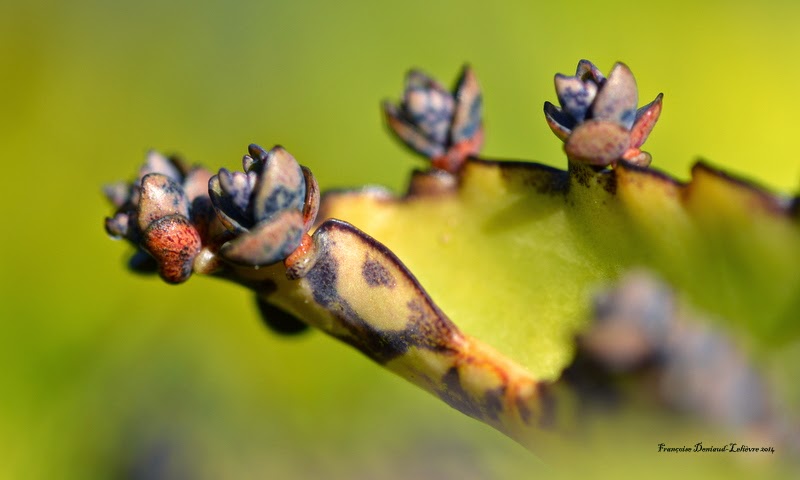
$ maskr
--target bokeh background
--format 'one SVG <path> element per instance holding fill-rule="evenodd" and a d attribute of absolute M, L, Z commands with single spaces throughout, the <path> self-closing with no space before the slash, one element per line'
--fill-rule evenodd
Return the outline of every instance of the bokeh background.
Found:
<path fill-rule="evenodd" d="M 405 70 L 419 66 L 450 85 L 465 61 L 474 66 L 485 93 L 486 157 L 531 159 L 563 167 L 561 147 L 543 122 L 542 102 L 556 99 L 551 80 L 555 72 L 572 73 L 579 58 L 589 58 L 607 72 L 616 60 L 624 60 L 637 76 L 642 104 L 664 91 L 664 113 L 646 146 L 657 166 L 683 179 L 699 157 L 788 194 L 800 186 L 797 135 L 800 4 L 788 1 L 550 2 L 372 2 L 142 1 L 136 2 L 4 0 L 0 5 L 0 152 L 5 174 L 0 205 L 0 477 L 11 478 L 525 478 L 543 472 L 540 463 L 517 445 L 385 372 L 350 349 L 316 333 L 286 340 L 263 329 L 251 298 L 240 289 L 201 277 L 177 288 L 125 271 L 129 246 L 108 240 L 101 223 L 110 210 L 99 191 L 102 183 L 132 176 L 150 147 L 213 167 L 237 168 L 248 143 L 281 144 L 314 171 L 323 188 L 379 183 L 399 191 L 418 162 L 387 135 L 378 108 L 380 99 L 400 97 Z"/>

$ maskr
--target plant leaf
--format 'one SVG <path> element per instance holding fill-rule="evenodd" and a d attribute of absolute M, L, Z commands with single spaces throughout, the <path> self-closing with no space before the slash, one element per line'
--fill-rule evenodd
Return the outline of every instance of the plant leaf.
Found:
<path fill-rule="evenodd" d="M 337 192 L 324 196 L 319 219 L 341 218 L 379 239 L 405 263 L 436 302 L 465 333 L 477 337 L 526 367 L 538 379 L 556 379 L 573 357 L 574 335 L 586 324 L 591 293 L 632 266 L 643 266 L 659 274 L 696 306 L 752 333 L 762 347 L 795 339 L 800 331 L 800 270 L 800 225 L 790 212 L 790 202 L 699 162 L 692 170 L 692 180 L 684 184 L 654 170 L 621 163 L 616 169 L 600 171 L 572 164 L 568 172 L 533 163 L 471 160 L 466 164 L 458 187 L 441 190 L 410 187 L 415 193 L 394 199 L 366 192 Z M 425 174 L 416 176 L 414 182 L 437 182 Z"/>

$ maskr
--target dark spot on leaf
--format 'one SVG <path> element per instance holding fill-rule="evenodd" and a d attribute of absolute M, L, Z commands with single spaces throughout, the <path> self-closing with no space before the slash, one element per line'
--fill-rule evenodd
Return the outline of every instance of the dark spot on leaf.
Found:
<path fill-rule="evenodd" d="M 369 286 L 374 287 L 386 287 L 391 289 L 396 286 L 396 281 L 390 272 L 378 261 L 367 256 L 362 266 L 362 276 Z"/>
<path fill-rule="evenodd" d="M 591 186 L 591 181 L 595 174 L 596 170 L 589 165 L 585 165 L 570 161 L 568 167 L 568 171 L 571 178 L 581 185 L 588 188 Z"/>
<path fill-rule="evenodd" d="M 570 172 L 571 177 L 579 184 L 583 186 L 588 188 L 590 186 L 589 179 L 589 174 L 588 170 L 584 167 L 580 166 L 581 167 L 574 168 L 570 168 Z M 574 165 L 570 164 L 570 167 Z"/>
<path fill-rule="evenodd" d="M 476 404 L 466 391 L 462 387 L 458 370 L 456 367 L 451 367 L 442 378 L 442 384 L 445 388 L 439 392 L 439 397 L 449 405 L 465 414 L 477 419 L 483 420 L 484 416 L 480 406 Z"/>
<path fill-rule="evenodd" d="M 305 195 L 304 189 L 297 189 L 293 190 L 286 186 L 282 185 L 276 185 L 265 200 L 263 208 L 263 217 L 257 220 L 262 221 L 268 219 L 278 212 L 287 209 L 296 208 L 301 205 Z"/>
<path fill-rule="evenodd" d="M 505 385 L 492 390 L 487 391 L 484 397 L 484 403 L 486 415 L 493 420 L 498 420 L 499 413 L 503 410 L 503 398 L 506 390 Z"/>
<path fill-rule="evenodd" d="M 516 401 L 517 408 L 520 414 L 521 418 L 526 425 L 530 425 L 531 416 L 531 412 L 524 398 L 518 397 Z"/>
<path fill-rule="evenodd" d="M 454 330 L 452 324 L 444 318 L 438 315 L 431 315 L 427 313 L 420 299 L 415 299 L 410 301 L 407 305 L 410 311 L 408 319 L 409 320 L 407 329 L 403 333 L 407 340 L 410 344 L 418 347 L 436 351 L 448 351 L 452 350 L 451 343 Z"/>
<path fill-rule="evenodd" d="M 331 245 L 323 245 L 319 252 L 319 256 L 314 266 L 308 273 L 305 278 L 311 289 L 315 301 L 327 309 L 341 321 L 341 325 L 348 330 L 348 334 L 342 334 L 339 338 L 362 352 L 370 358 L 379 363 L 383 364 L 405 353 L 409 345 L 401 332 L 381 331 L 376 329 L 360 317 L 347 300 L 340 296 L 337 289 L 338 273 L 338 263 L 330 253 Z"/>
<path fill-rule="evenodd" d="M 607 171 L 601 173 L 598 177 L 599 182 L 602 186 L 605 191 L 612 195 L 616 195 L 617 184 L 617 180 L 616 175 L 614 171 Z"/>
<path fill-rule="evenodd" d="M 334 258 L 326 252 L 320 252 L 319 258 L 314 266 L 309 272 L 306 277 L 309 282 L 312 289 L 314 300 L 322 306 L 328 308 L 332 306 L 337 301 L 341 300 L 336 289 L 336 284 L 338 276 L 338 265 Z"/>

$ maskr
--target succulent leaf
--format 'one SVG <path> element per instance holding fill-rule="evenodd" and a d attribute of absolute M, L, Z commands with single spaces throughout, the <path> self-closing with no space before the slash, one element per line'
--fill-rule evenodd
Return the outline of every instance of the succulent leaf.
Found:
<path fill-rule="evenodd" d="M 404 100 L 404 105 L 407 116 L 419 129 L 423 134 L 434 142 L 443 145 L 447 140 L 453 116 L 454 104 L 453 96 L 436 81 L 417 71 L 411 71 L 408 77 Z"/>
<path fill-rule="evenodd" d="M 139 203 L 138 216 L 139 228 L 143 231 L 154 221 L 170 215 L 178 215 L 189 218 L 189 202 L 181 185 L 171 178 L 163 174 L 155 173 L 149 173 L 142 179 L 141 192 Z"/>
<path fill-rule="evenodd" d="M 596 120 L 613 121 L 627 130 L 631 129 L 635 120 L 638 101 L 638 92 L 635 80 L 632 73 L 628 67 L 621 63 L 617 63 L 602 88 L 597 94 L 592 105 L 592 118 Z"/>
<path fill-rule="evenodd" d="M 140 168 L 138 178 L 140 181 L 147 175 L 151 173 L 157 173 L 179 182 L 183 176 L 181 168 L 175 160 L 169 158 L 154 150 L 152 150 L 147 153 L 145 164 Z"/>
<path fill-rule="evenodd" d="M 411 149 L 427 157 L 432 158 L 444 155 L 445 150 L 442 144 L 437 143 L 427 136 L 413 125 L 404 119 L 396 106 L 386 101 L 383 106 L 387 123 L 394 133 Z"/>
<path fill-rule="evenodd" d="M 702 163 L 694 169 L 692 181 L 685 185 L 657 172 L 621 162 L 615 170 L 598 172 L 575 164 L 568 173 L 535 164 L 471 160 L 465 165 L 458 189 L 449 195 L 412 195 L 391 201 L 365 193 L 337 193 L 324 196 L 320 218 L 343 218 L 381 240 L 405 262 L 444 311 L 453 317 L 464 332 L 486 341 L 525 366 L 538 378 L 556 378 L 572 357 L 572 335 L 582 327 L 590 295 L 596 285 L 616 277 L 629 266 L 645 266 L 663 276 L 699 307 L 753 333 L 765 347 L 800 336 L 799 316 L 800 274 L 794 266 L 800 263 L 800 224 L 789 215 L 789 203 L 748 183 L 729 178 Z M 492 284 L 490 297 L 479 293 Z M 453 278 L 458 278 L 459 288 L 452 288 Z"/>
<path fill-rule="evenodd" d="M 641 108 L 637 111 L 635 122 L 631 130 L 631 136 L 630 147 L 637 149 L 645 142 L 660 115 L 662 107 L 662 102 L 663 94 L 659 94 L 654 101 Z"/>
<path fill-rule="evenodd" d="M 591 165 L 605 166 L 622 157 L 628 148 L 630 141 L 629 132 L 617 123 L 597 120 L 590 120 L 585 122 L 569 136 L 565 143 L 565 151 L 571 159 L 578 160 Z"/>
<path fill-rule="evenodd" d="M 597 86 L 591 82 L 585 82 L 579 78 L 571 76 L 555 75 L 555 85 L 560 105 L 569 115 L 576 122 L 583 122 L 589 109 L 593 102 L 597 93 Z"/>
<path fill-rule="evenodd" d="M 308 232 L 312 228 L 317 216 L 320 204 L 320 192 L 318 183 L 315 177 L 307 167 L 301 165 L 305 183 L 305 198 L 303 206 L 303 230 Z"/>
<path fill-rule="evenodd" d="M 242 172 L 231 172 L 226 169 L 222 168 L 219 172 L 216 179 L 210 187 L 208 191 L 212 193 L 212 200 L 214 200 L 219 204 L 218 208 L 222 209 L 226 214 L 237 223 L 247 228 L 253 226 L 253 210 L 251 203 L 252 187 L 246 174 Z"/>
<path fill-rule="evenodd" d="M 118 212 L 112 217 L 106 217 L 105 224 L 106 231 L 113 239 L 121 239 L 127 237 L 129 230 L 129 223 L 130 217 L 128 213 Z"/>
<path fill-rule="evenodd" d="M 294 157 L 281 147 L 276 147 L 269 151 L 263 162 L 262 170 L 256 183 L 253 195 L 253 217 L 256 222 L 268 221 L 274 216 L 287 209 L 302 211 L 305 198 L 305 184 L 303 172 Z"/>
<path fill-rule="evenodd" d="M 258 224 L 247 233 L 230 240 L 221 247 L 219 253 L 225 259 L 236 264 L 248 266 L 263 266 L 270 265 L 283 260 L 298 247 L 304 234 L 302 213 L 297 210 L 282 210 L 276 214 L 272 221 L 262 222 Z"/>
<path fill-rule="evenodd" d="M 585 81 L 591 81 L 598 85 L 602 85 L 606 79 L 600 70 L 590 61 L 583 59 L 579 61 L 576 71 L 576 76 Z"/>
<path fill-rule="evenodd" d="M 191 276 L 194 258 L 200 251 L 202 243 L 198 232 L 188 219 L 181 215 L 174 214 L 157 218 L 143 232 L 142 246 L 153 256 L 158 264 L 161 277 L 167 282 L 175 284 L 184 282 Z"/>
<path fill-rule="evenodd" d="M 451 131 L 451 143 L 456 144 L 460 142 L 468 141 L 475 136 L 481 127 L 483 110 L 482 94 L 473 70 L 467 65 L 464 68 L 456 90 L 456 102 Z"/>
<path fill-rule="evenodd" d="M 548 125 L 556 136 L 558 136 L 562 141 L 566 141 L 570 134 L 575 122 L 573 118 L 565 114 L 557 107 L 548 101 L 547 100 L 544 104 L 544 111 Z"/>
<path fill-rule="evenodd" d="M 260 164 L 266 162 L 270 152 L 266 150 L 258 144 L 249 144 L 248 149 L 249 157 L 255 162 Z M 243 161 L 243 163 L 248 163 L 247 161 Z M 251 169 L 247 168 L 245 169 L 249 171 Z"/>

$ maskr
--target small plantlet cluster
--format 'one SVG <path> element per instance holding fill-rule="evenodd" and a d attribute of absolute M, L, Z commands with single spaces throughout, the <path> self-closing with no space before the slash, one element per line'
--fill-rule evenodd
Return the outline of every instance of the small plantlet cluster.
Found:
<path fill-rule="evenodd" d="M 587 60 L 580 60 L 575 76 L 555 75 L 555 84 L 561 109 L 546 101 L 543 108 L 550 129 L 565 143 L 565 150 L 570 160 L 599 166 L 614 165 L 620 160 L 625 160 L 635 165 L 647 167 L 651 162 L 651 155 L 638 150 L 646 140 L 660 115 L 663 95 L 659 94 L 654 101 L 638 109 L 638 91 L 632 72 L 624 63 L 616 63 L 608 78 L 604 77 L 597 67 Z"/>

